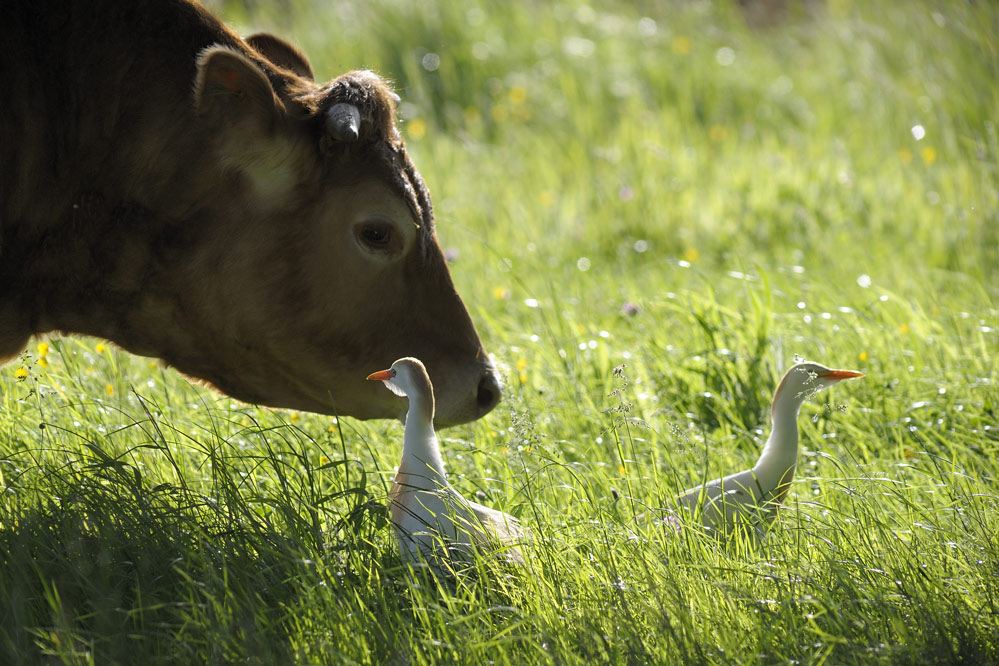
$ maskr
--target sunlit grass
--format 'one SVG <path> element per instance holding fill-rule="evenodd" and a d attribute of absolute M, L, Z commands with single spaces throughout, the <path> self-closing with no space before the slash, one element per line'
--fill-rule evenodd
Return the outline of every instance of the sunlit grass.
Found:
<path fill-rule="evenodd" d="M 459 289 L 508 382 L 504 403 L 482 421 L 440 433 L 452 482 L 465 496 L 514 514 L 533 532 L 523 572 L 482 559 L 475 579 L 442 590 L 402 566 L 384 518 L 384 502 L 401 449 L 401 426 L 263 409 L 219 397 L 160 365 L 96 340 L 62 337 L 33 342 L 23 357 L 0 369 L 0 663 L 809 663 L 999 663 L 997 466 L 999 442 L 999 172 L 997 11 L 991 4 L 829 3 L 811 15 L 798 10 L 770 28 L 749 28 L 736 9 L 704 3 L 642 5 L 381 2 L 223 6 L 240 31 L 275 30 L 302 44 L 322 78 L 353 67 L 371 67 L 396 81 L 408 144 L 434 195 L 439 231 Z M 799 473 L 781 517 L 763 541 L 719 542 L 688 523 L 678 535 L 652 520 L 683 487 L 753 465 L 764 440 L 773 385 L 796 355 L 868 373 L 805 404 Z"/>

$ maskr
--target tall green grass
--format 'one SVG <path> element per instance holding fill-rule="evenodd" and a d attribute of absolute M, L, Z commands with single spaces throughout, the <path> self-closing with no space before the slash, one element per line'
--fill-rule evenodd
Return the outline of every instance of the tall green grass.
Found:
<path fill-rule="evenodd" d="M 217 9 L 241 31 L 272 30 L 301 43 L 322 78 L 365 66 L 393 79 L 403 98 L 404 134 L 435 199 L 441 242 L 456 252 L 451 271 L 486 343 L 508 377 L 505 400 L 493 415 L 440 433 L 452 481 L 463 494 L 517 515 L 533 533 L 522 572 L 482 559 L 475 577 L 444 588 L 410 572 L 398 560 L 383 507 L 403 435 L 399 425 L 266 410 L 220 397 L 157 365 L 80 338 L 56 337 L 0 370 L 0 663 L 283 663 L 708 664 L 999 663 L 999 514 L 997 508 L 999 365 L 999 11 L 990 3 L 829 2 L 810 11 L 798 6 L 770 27 L 748 27 L 740 11 L 723 3 L 416 3 L 381 0 L 363 3 L 226 3 Z M 717 541 L 689 524 L 677 535 L 652 519 L 678 490 L 752 465 L 765 438 L 771 390 L 796 355 L 868 373 L 804 406 L 799 474 L 779 520 L 762 540 Z"/>

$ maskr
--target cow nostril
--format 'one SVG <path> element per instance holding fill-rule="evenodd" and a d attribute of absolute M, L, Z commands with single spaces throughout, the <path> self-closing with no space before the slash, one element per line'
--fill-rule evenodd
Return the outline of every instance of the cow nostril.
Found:
<path fill-rule="evenodd" d="M 480 416 L 485 414 L 492 410 L 499 402 L 501 394 L 499 384 L 493 372 L 487 372 L 480 381 L 477 392 L 477 403 Z"/>

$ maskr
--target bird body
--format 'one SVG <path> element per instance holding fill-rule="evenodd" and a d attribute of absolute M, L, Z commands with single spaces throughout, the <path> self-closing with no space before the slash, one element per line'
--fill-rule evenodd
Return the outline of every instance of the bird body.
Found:
<path fill-rule="evenodd" d="M 402 458 L 390 494 L 390 511 L 393 528 L 403 559 L 409 562 L 427 562 L 439 570 L 448 568 L 441 565 L 469 559 L 472 549 L 484 547 L 491 550 L 508 546 L 504 553 L 512 562 L 522 562 L 522 555 L 515 544 L 524 536 L 519 521 L 512 516 L 467 500 L 448 483 L 437 437 L 433 427 L 434 407 L 433 387 L 422 363 L 413 357 L 396 360 L 391 368 L 369 375 L 368 380 L 381 380 L 392 391 L 409 399 L 405 425 Z"/>
<path fill-rule="evenodd" d="M 808 397 L 844 379 L 862 377 L 863 373 L 850 370 L 833 370 L 817 363 L 803 362 L 794 365 L 787 371 L 775 390 L 771 412 L 772 428 L 758 461 L 752 468 L 698 485 L 681 493 L 676 499 L 678 504 L 700 519 L 704 525 L 727 533 L 741 522 L 772 518 L 776 509 L 785 499 L 796 471 L 799 437 L 797 419 L 801 406 Z"/>

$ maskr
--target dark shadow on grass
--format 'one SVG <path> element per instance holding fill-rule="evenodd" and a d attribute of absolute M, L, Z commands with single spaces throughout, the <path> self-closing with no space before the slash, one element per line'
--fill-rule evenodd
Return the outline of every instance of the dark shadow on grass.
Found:
<path fill-rule="evenodd" d="M 301 660 L 303 631 L 298 610 L 306 606 L 317 615 L 338 604 L 344 588 L 362 585 L 354 564 L 372 559 L 371 545 L 355 532 L 356 543 L 340 541 L 359 519 L 349 512 L 345 518 L 322 512 L 319 528 L 325 535 L 322 547 L 289 526 L 289 520 L 309 514 L 293 501 L 282 503 L 279 495 L 262 496 L 236 486 L 240 474 L 215 455 L 212 496 L 191 490 L 186 484 L 159 483 L 144 478 L 137 467 L 113 457 L 91 444 L 92 457 L 76 458 L 61 468 L 37 468 L 8 481 L 5 501 L 0 503 L 0 664 L 89 663 L 151 664 L 210 663 L 283 664 Z M 311 607 L 302 600 L 314 590 L 324 590 L 325 601 Z"/>
<path fill-rule="evenodd" d="M 170 663 L 218 663 L 249 655 L 260 663 L 287 663 L 291 657 L 279 618 L 283 608 L 294 603 L 299 587 L 290 583 L 299 572 L 282 537 L 236 521 L 206 500 L 166 486 L 154 490 L 121 478 L 117 484 L 95 475 L 64 473 L 50 487 L 52 496 L 43 504 L 10 516 L 0 532 L 0 634 L 5 664 L 46 662 L 45 653 L 65 659 L 91 652 L 102 663 L 134 663 L 137 653 Z"/>

